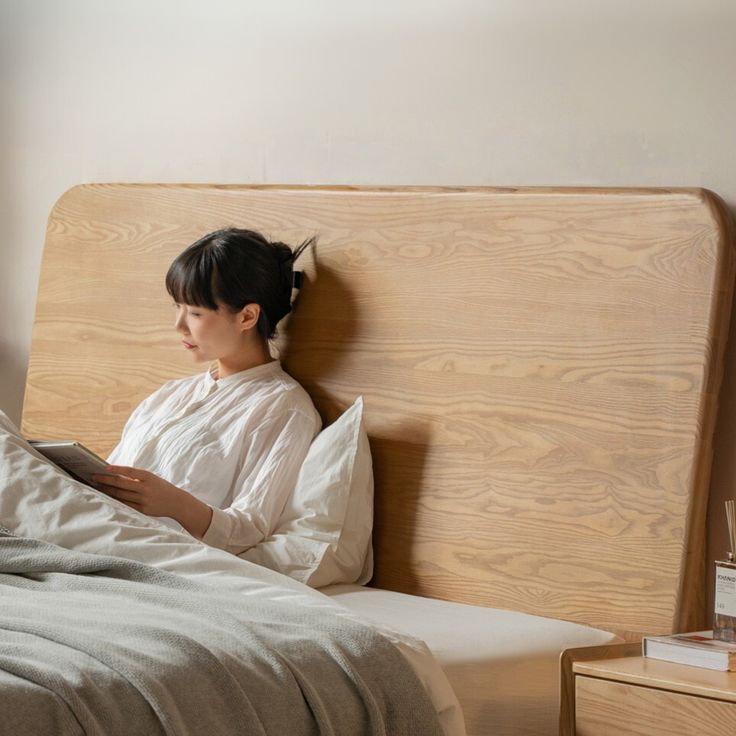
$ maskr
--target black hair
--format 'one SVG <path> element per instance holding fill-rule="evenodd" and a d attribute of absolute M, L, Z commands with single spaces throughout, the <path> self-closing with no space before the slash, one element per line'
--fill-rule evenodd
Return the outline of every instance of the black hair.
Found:
<path fill-rule="evenodd" d="M 173 261 L 166 275 L 166 289 L 175 302 L 216 310 L 222 305 L 234 312 L 240 311 L 246 304 L 255 303 L 261 307 L 257 328 L 260 336 L 265 340 L 275 337 L 277 323 L 290 312 L 293 281 L 293 265 L 304 249 L 315 242 L 316 238 L 309 238 L 294 249 L 282 242 L 271 242 L 258 232 L 244 229 L 228 228 L 209 233 L 189 246 Z"/>

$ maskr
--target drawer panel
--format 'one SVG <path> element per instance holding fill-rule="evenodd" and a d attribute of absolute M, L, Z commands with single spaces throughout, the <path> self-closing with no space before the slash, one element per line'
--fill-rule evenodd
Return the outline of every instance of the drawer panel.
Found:
<path fill-rule="evenodd" d="M 642 736 L 733 736 L 736 732 L 736 704 L 717 700 L 578 675 L 575 679 L 576 736 L 623 736 L 627 734 Z"/>

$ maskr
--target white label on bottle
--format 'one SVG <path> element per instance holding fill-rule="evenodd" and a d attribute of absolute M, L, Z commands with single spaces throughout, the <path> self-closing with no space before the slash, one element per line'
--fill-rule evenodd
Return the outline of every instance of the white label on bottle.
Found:
<path fill-rule="evenodd" d="M 726 567 L 716 566 L 715 599 L 715 613 L 729 616 L 736 617 L 736 569 Z"/>

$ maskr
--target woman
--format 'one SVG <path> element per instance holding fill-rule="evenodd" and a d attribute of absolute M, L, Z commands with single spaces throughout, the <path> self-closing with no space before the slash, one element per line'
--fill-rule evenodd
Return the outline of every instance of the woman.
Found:
<path fill-rule="evenodd" d="M 311 240 L 294 249 L 249 230 L 229 229 L 212 232 L 191 245 L 170 265 L 165 286 L 175 303 L 175 328 L 182 338 L 182 347 L 198 362 L 213 362 L 208 372 L 168 382 L 137 407 L 125 426 L 120 442 L 108 459 L 110 475 L 94 476 L 101 490 L 146 515 L 176 519 L 190 534 L 213 546 L 239 554 L 270 535 L 295 484 L 303 460 L 322 423 L 307 393 L 271 356 L 267 342 L 275 335 L 276 325 L 291 309 L 293 264 Z"/>

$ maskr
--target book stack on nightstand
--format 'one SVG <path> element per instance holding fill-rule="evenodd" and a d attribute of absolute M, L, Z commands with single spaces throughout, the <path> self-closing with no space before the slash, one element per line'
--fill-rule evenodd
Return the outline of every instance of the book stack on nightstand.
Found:
<path fill-rule="evenodd" d="M 642 654 L 647 657 L 683 664 L 725 671 L 736 670 L 736 643 L 728 642 L 713 638 L 713 631 L 700 631 L 690 633 L 644 637 L 642 644 Z"/>

